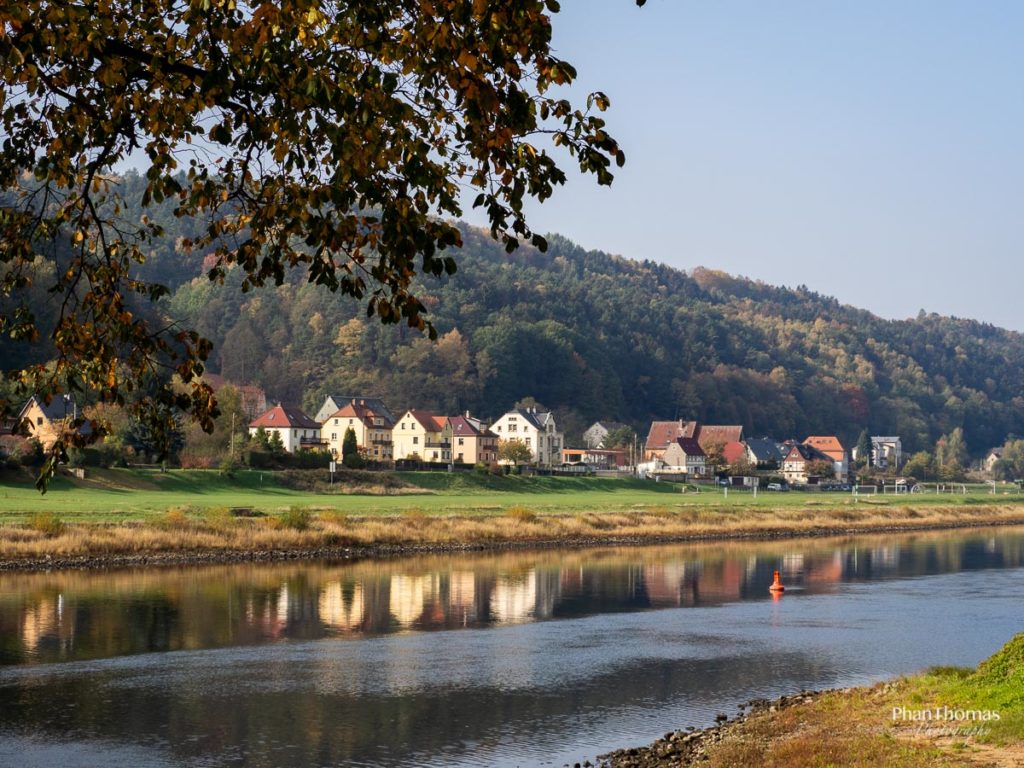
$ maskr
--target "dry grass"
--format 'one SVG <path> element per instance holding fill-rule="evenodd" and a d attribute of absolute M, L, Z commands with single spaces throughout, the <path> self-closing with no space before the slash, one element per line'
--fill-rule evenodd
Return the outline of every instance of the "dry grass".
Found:
<path fill-rule="evenodd" d="M 628 511 L 537 514 L 534 509 L 518 505 L 457 515 L 430 514 L 415 506 L 394 515 L 363 516 L 296 507 L 276 516 L 236 519 L 226 507 L 202 511 L 186 507 L 175 508 L 150 521 L 114 524 L 72 523 L 0 526 L 0 550 L 7 561 L 51 555 L 55 557 L 228 550 L 313 549 L 335 546 L 413 545 L 442 546 L 467 543 L 652 540 L 810 535 L 1024 523 L 1024 511 L 1016 507 L 950 507 L 850 506 L 835 508 L 745 509 L 680 505 L 641 506 Z"/>

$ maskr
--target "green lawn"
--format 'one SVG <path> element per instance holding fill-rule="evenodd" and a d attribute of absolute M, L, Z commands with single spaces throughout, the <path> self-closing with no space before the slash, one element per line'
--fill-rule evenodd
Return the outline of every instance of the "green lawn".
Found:
<path fill-rule="evenodd" d="M 576 477 L 499 477 L 469 473 L 396 472 L 396 476 L 405 486 L 380 495 L 307 492 L 281 486 L 275 471 L 241 470 L 228 477 L 216 471 L 174 470 L 164 473 L 153 470 L 133 469 L 89 470 L 85 482 L 58 475 L 44 496 L 35 491 L 28 474 L 0 475 L 0 520 L 14 522 L 39 511 L 52 511 L 67 520 L 118 521 L 151 517 L 173 507 L 248 507 L 271 512 L 294 506 L 332 509 L 357 515 L 392 514 L 415 508 L 426 514 L 462 513 L 493 514 L 519 504 L 541 513 L 586 510 L 600 511 L 702 504 L 719 508 L 780 507 L 835 507 L 855 503 L 850 493 L 759 493 L 755 499 L 749 491 L 704 488 L 700 493 L 684 492 L 679 484 L 628 479 Z M 1024 498 L 1015 492 L 993 496 L 981 487 L 966 494 L 933 494 L 862 497 L 860 504 L 907 505 L 1020 503 Z"/>

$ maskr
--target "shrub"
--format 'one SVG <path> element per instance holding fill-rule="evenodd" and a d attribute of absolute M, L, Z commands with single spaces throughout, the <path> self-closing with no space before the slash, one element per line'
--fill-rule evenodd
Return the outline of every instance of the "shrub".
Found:
<path fill-rule="evenodd" d="M 167 510 L 158 522 L 158 526 L 168 529 L 175 529 L 185 527 L 188 523 L 188 519 L 185 509 L 178 507 L 174 507 Z"/>
<path fill-rule="evenodd" d="M 519 505 L 509 507 L 506 511 L 508 517 L 519 522 L 530 523 L 537 521 L 537 513 L 529 508 Z"/>
<path fill-rule="evenodd" d="M 52 512 L 37 512 L 29 519 L 29 527 L 34 530 L 48 537 L 55 537 L 61 535 L 65 530 L 65 524 Z"/>
<path fill-rule="evenodd" d="M 285 527 L 293 530 L 302 531 L 308 530 L 312 522 L 312 514 L 308 509 L 296 506 L 292 506 L 281 516 L 281 524 Z"/>

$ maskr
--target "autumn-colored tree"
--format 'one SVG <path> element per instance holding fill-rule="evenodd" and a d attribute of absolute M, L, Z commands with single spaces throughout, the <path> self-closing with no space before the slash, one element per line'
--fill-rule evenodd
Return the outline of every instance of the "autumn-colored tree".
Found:
<path fill-rule="evenodd" d="M 810 476 L 815 476 L 823 478 L 835 478 L 835 471 L 833 463 L 830 460 L 820 459 L 808 461 L 806 468 L 806 473 Z"/>
<path fill-rule="evenodd" d="M 0 21 L 0 116 L 3 138 L 0 175 L 0 335 L 31 345 L 41 342 L 36 307 L 27 298 L 38 276 L 31 266 L 41 254 L 58 265 L 46 287 L 57 300 L 46 329 L 55 365 L 4 364 L 22 394 L 85 390 L 105 402 L 125 404 L 148 423 L 159 452 L 167 451 L 177 409 L 187 410 L 206 429 L 212 429 L 217 403 L 201 376 L 212 345 L 195 331 L 169 324 L 142 308 L 138 298 L 157 300 L 167 289 L 136 277 L 149 240 L 163 228 L 145 214 L 130 219 L 125 212 L 171 199 L 178 217 L 198 217 L 203 223 L 197 235 L 181 239 L 180 248 L 205 255 L 210 280 L 222 281 L 232 269 L 242 270 L 241 290 L 283 282 L 288 269 L 301 266 L 309 282 L 367 301 L 367 314 L 434 333 L 409 285 L 417 273 L 441 276 L 457 269 L 447 250 L 462 243 L 453 219 L 463 214 L 463 188 L 475 190 L 471 205 L 486 212 L 492 234 L 511 252 L 522 241 L 546 247 L 525 221 L 524 202 L 547 199 L 567 177 L 540 140 L 553 142 L 602 185 L 612 182 L 611 166 L 625 157 L 595 112 L 608 108 L 607 96 L 594 92 L 580 108 L 552 90 L 572 82 L 577 73 L 551 51 L 551 16 L 559 10 L 557 0 L 389 0 L 292 0 L 255 4 L 215 0 L 117 0 L 75 3 L 28 0 L 6 6 Z M 128 162 L 141 163 L 146 181 L 140 199 L 125 200 L 114 169 Z M 140 374 L 160 372 L 163 384 L 143 399 L 131 397 Z M 56 443 L 42 482 L 70 442 L 81 441 L 75 431 Z M 170 372 L 188 386 L 176 391 Z M 0 416 L 16 407 L 5 400 Z"/>
<path fill-rule="evenodd" d="M 499 443 L 497 454 L 499 461 L 515 465 L 524 464 L 530 464 L 533 460 L 533 455 L 529 446 L 517 439 L 512 439 L 508 440 L 504 440 Z"/>

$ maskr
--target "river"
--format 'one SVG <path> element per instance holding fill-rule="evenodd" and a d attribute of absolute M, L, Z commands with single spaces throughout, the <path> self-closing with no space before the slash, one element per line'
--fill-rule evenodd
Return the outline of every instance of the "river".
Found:
<path fill-rule="evenodd" d="M 678 727 L 711 725 L 717 713 L 735 714 L 739 702 L 809 688 L 862 684 L 935 665 L 975 665 L 1024 628 L 1024 528 L 829 539 L 456 555 L 350 563 L 329 562 L 0 575 L 0 766 L 560 766 L 585 761 L 617 747 L 644 744 Z M 778 600 L 766 592 L 774 569 L 780 569 L 788 591 Z"/>

